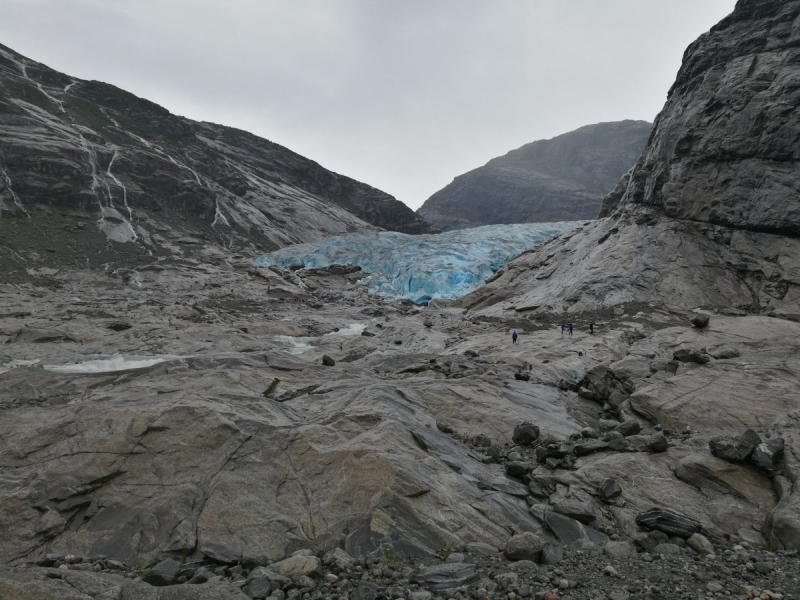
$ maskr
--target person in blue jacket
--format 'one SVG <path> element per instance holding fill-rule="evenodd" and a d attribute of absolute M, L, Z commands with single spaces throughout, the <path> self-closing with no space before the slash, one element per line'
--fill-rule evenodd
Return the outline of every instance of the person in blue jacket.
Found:
<path fill-rule="evenodd" d="M 571 323 L 569 323 L 569 336 L 572 336 L 573 334 L 573 324 Z"/>
<path fill-rule="evenodd" d="M 512 336 L 512 344 L 516 344 L 518 336 L 516 331 L 513 331 Z"/>

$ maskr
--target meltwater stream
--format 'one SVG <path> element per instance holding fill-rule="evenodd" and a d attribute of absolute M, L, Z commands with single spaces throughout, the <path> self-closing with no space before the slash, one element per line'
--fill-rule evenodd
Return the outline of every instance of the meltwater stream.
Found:
<path fill-rule="evenodd" d="M 256 263 L 268 266 L 318 268 L 336 265 L 359 266 L 366 274 L 360 283 L 365 284 L 371 293 L 396 299 L 404 298 L 416 303 L 424 303 L 436 299 L 455 299 L 477 289 L 498 269 L 517 256 L 539 244 L 585 223 L 583 220 L 566 222 L 502 225 L 493 225 L 438 234 L 411 235 L 394 232 L 384 232 L 372 235 L 334 237 L 323 241 L 292 246 L 255 258 Z"/>

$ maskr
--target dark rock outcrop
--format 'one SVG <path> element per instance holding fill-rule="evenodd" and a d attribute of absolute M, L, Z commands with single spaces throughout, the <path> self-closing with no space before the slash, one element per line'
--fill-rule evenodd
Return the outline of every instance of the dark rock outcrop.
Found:
<path fill-rule="evenodd" d="M 490 161 L 486 165 L 455 178 L 453 182 L 429 198 L 417 212 L 443 231 L 491 224 L 564 221 L 596 218 L 604 195 L 612 190 L 621 176 L 632 167 L 647 142 L 651 124 L 643 121 L 624 121 L 589 125 L 551 139 L 533 142 Z"/>

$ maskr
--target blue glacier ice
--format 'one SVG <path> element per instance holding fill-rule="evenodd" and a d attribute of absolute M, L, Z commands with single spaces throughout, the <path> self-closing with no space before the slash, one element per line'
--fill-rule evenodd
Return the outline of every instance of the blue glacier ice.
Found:
<path fill-rule="evenodd" d="M 395 299 L 406 298 L 417 304 L 436 299 L 455 299 L 477 289 L 498 269 L 523 252 L 558 235 L 582 225 L 585 221 L 503 225 L 492 225 L 437 234 L 411 235 L 394 232 L 383 232 L 373 235 L 335 237 L 318 242 L 291 246 L 253 259 L 258 265 L 286 267 L 323 268 L 333 265 L 359 266 L 367 275 L 359 282 L 366 285 L 371 293 Z"/>

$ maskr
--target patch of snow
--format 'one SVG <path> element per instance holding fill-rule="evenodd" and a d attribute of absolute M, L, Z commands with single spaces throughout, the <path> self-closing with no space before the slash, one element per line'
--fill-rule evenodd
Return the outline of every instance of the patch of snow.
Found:
<path fill-rule="evenodd" d="M 91 360 L 79 363 L 60 365 L 44 365 L 45 370 L 62 373 L 99 373 L 123 371 L 127 370 L 144 368 L 181 357 L 168 355 L 153 357 L 129 356 L 115 355 L 110 358 Z"/>
<path fill-rule="evenodd" d="M 283 343 L 289 346 L 284 350 L 290 354 L 297 355 L 302 354 L 310 350 L 331 338 L 342 337 L 359 336 L 367 327 L 367 323 L 354 322 L 336 331 L 325 334 L 319 337 L 291 336 L 280 335 L 274 337 L 275 341 Z"/>
<path fill-rule="evenodd" d="M 331 238 L 323 241 L 292 246 L 253 259 L 257 264 L 286 267 L 300 265 L 306 268 L 324 268 L 334 264 L 359 266 L 367 275 L 359 282 L 366 285 L 371 293 L 391 298 L 405 298 L 419 304 L 435 299 L 456 299 L 482 286 L 495 271 L 524 252 L 539 244 L 582 225 L 585 221 L 504 225 L 495 225 L 428 235 L 411 235 L 394 232 L 382 232 L 375 235 L 367 235 Z"/>
<path fill-rule="evenodd" d="M 0 366 L 0 374 L 4 373 L 12 369 L 20 367 L 28 366 L 32 366 L 40 362 L 40 359 L 34 359 L 32 360 L 13 360 Z"/>

